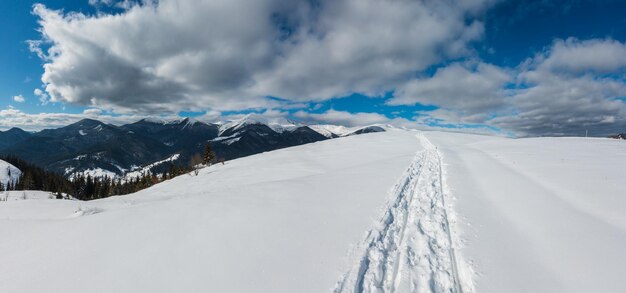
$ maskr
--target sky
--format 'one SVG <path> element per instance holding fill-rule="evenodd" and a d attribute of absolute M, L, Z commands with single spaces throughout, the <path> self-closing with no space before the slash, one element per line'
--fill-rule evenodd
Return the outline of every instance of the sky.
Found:
<path fill-rule="evenodd" d="M 18 127 L 32 131 L 63 126 L 87 117 L 119 125 L 147 117 L 169 119 L 192 117 L 209 122 L 232 119 L 251 113 L 279 118 L 284 117 L 308 123 L 325 123 L 352 126 L 379 123 L 421 129 L 442 129 L 512 136 L 603 136 L 626 131 L 626 13 L 626 2 L 614 0 L 588 1 L 422 0 L 141 0 L 53 0 L 45 1 L 5 0 L 0 15 L 0 130 Z"/>

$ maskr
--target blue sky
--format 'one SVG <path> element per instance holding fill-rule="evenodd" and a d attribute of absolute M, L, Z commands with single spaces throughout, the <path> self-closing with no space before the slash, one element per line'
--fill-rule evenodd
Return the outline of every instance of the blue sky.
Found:
<path fill-rule="evenodd" d="M 168 0 L 142 2 L 106 0 L 40 1 L 8 0 L 0 11 L 0 65 L 0 130 L 16 126 L 32 130 L 57 126 L 88 116 L 119 124 L 144 116 L 195 116 L 209 120 L 223 119 L 251 112 L 321 123 L 341 123 L 346 124 L 387 123 L 419 128 L 457 128 L 516 135 L 578 135 L 584 127 L 599 136 L 625 130 L 625 66 L 620 62 L 626 49 L 626 3 L 621 1 L 489 1 L 476 5 L 459 0 L 449 5 L 396 4 L 387 6 L 379 0 L 326 2 L 294 1 L 292 5 L 278 5 L 272 0 L 257 1 L 251 6 L 245 0 L 229 1 L 227 5 L 211 6 L 216 0 L 198 4 L 193 1 L 181 1 L 175 6 Z M 27 40 L 41 40 L 40 50 L 56 49 L 59 54 L 42 57 L 29 48 Z M 227 19 L 209 20 L 194 17 L 195 10 L 215 18 L 246 19 L 231 22 Z M 427 19 L 421 11 L 441 13 L 440 19 Z M 572 84 L 586 87 L 571 95 Z M 432 24 L 440 33 L 420 30 Z M 607 52 L 600 61 L 593 52 Z M 16 102 L 15 96 L 24 97 L 24 102 Z M 254 11 L 242 12 L 242 6 Z M 45 72 L 49 77 L 42 81 Z"/>
<path fill-rule="evenodd" d="M 40 79 L 43 72 L 43 61 L 38 58 L 36 54 L 29 51 L 27 40 L 39 39 L 40 35 L 37 31 L 38 27 L 37 22 L 38 18 L 32 14 L 32 7 L 37 1 L 8 0 L 3 3 L 4 8 L 0 10 L 0 24 L 3 28 L 0 37 L 0 61 L 0 97 L 0 109 L 11 105 L 17 107 L 29 113 L 62 111 L 65 105 L 65 111 L 77 113 L 82 112 L 82 107 L 76 107 L 69 104 L 52 103 L 45 105 L 39 105 L 39 98 L 34 95 L 33 90 L 42 86 Z M 45 3 L 51 7 L 62 8 L 73 11 L 80 10 L 92 13 L 94 9 L 85 1 L 73 1 L 46 1 Z M 20 94 L 26 98 L 26 102 L 20 104 L 13 101 L 13 97 Z"/>

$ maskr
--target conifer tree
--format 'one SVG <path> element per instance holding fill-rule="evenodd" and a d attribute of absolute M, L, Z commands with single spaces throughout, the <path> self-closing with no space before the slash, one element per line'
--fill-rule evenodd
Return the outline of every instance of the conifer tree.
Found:
<path fill-rule="evenodd" d="M 207 143 L 205 146 L 202 158 L 205 165 L 210 165 L 215 159 L 215 153 L 214 153 L 210 144 L 211 143 Z"/>

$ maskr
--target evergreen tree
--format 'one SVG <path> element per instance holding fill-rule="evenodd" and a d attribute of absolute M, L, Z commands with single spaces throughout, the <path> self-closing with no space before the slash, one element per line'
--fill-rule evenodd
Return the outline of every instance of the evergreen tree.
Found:
<path fill-rule="evenodd" d="M 216 156 L 211 147 L 210 143 L 207 143 L 204 149 L 202 158 L 203 164 L 207 165 L 211 165 L 214 161 Z"/>

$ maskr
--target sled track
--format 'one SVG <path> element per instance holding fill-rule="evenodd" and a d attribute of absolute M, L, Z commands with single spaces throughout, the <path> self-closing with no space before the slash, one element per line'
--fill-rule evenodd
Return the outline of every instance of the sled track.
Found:
<path fill-rule="evenodd" d="M 458 266 L 445 198 L 441 158 L 436 147 L 422 135 L 418 135 L 423 150 L 417 153 L 408 169 L 403 173 L 402 177 L 392 190 L 392 199 L 378 225 L 368 233 L 360 248 L 363 252 L 361 256 L 346 274 L 342 275 L 334 290 L 335 293 L 346 292 L 442 292 L 463 293 L 458 271 Z"/>

